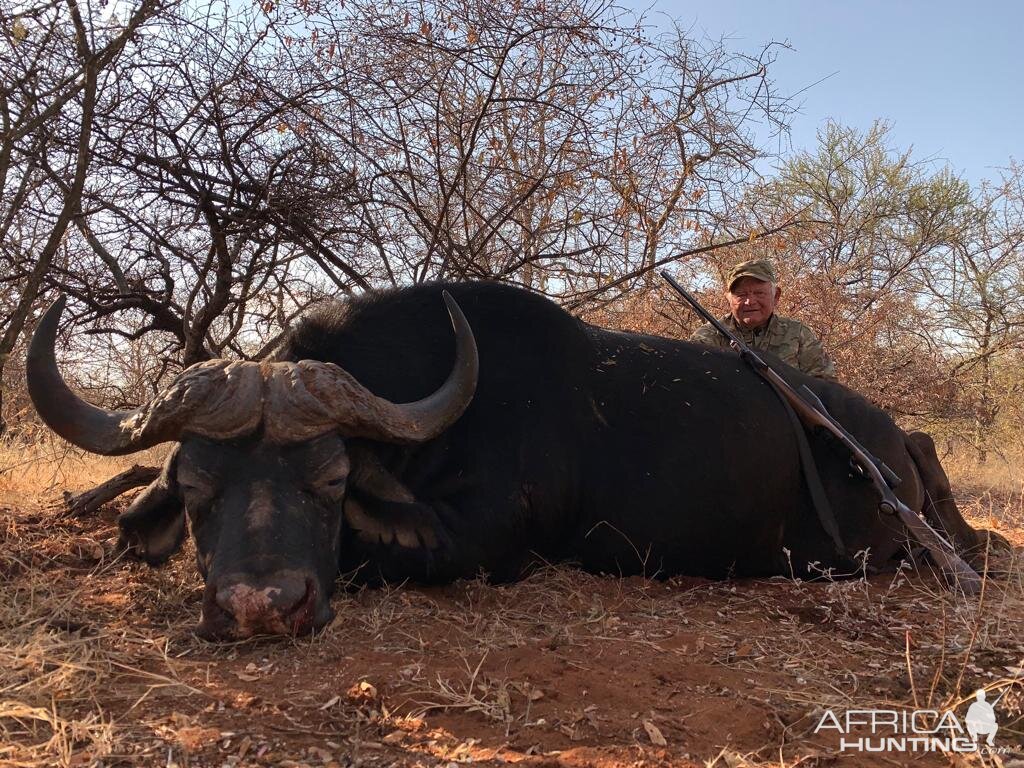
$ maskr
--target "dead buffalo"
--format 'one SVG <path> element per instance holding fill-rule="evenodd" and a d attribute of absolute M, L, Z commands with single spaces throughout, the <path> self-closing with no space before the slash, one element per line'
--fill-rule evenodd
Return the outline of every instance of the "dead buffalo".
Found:
<path fill-rule="evenodd" d="M 821 524 L 803 480 L 796 434 L 777 396 L 734 354 L 670 339 L 615 332 L 587 325 L 538 295 L 494 283 L 424 285 L 321 307 L 297 325 L 273 359 L 262 362 L 207 361 L 187 369 L 151 401 L 129 412 L 110 412 L 83 402 L 66 387 L 55 364 L 54 347 L 63 301 L 48 310 L 33 338 L 28 357 L 28 387 L 39 414 L 56 433 L 90 452 L 123 455 L 165 441 L 176 443 L 160 475 L 118 520 L 124 544 L 151 564 L 162 563 L 182 545 L 189 522 L 206 586 L 199 632 L 208 637 L 244 637 L 256 633 L 301 633 L 319 628 L 332 617 L 328 601 L 339 573 L 354 572 L 361 582 L 401 581 L 440 582 L 485 573 L 495 580 L 515 579 L 536 560 L 575 562 L 587 570 L 620 573 L 767 576 L 829 569 L 857 572 L 852 553 L 866 552 L 871 569 L 892 569 L 906 551 L 907 534 L 896 518 L 880 514 L 871 484 L 852 477 L 847 455 L 813 435 L 810 443 L 845 546 L 842 554 Z M 807 383 L 846 427 L 903 478 L 897 495 L 968 551 L 981 545 L 981 536 L 963 520 L 950 496 L 948 482 L 927 437 L 908 438 L 885 413 L 842 385 L 810 378 L 780 364 L 779 370 L 794 384 Z"/>

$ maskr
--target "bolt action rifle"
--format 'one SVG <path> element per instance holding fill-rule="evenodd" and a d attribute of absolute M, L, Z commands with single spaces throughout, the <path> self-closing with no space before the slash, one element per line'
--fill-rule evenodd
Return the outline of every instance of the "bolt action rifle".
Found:
<path fill-rule="evenodd" d="M 951 544 L 929 525 L 923 518 L 900 501 L 893 490 L 901 480 L 889 467 L 873 456 L 834 419 L 814 392 L 803 384 L 798 391 L 792 387 L 754 351 L 713 316 L 664 269 L 660 274 L 699 315 L 730 341 L 731 346 L 739 352 L 742 358 L 790 404 L 806 428 L 811 429 L 819 428 L 827 431 L 849 450 L 852 461 L 860 474 L 870 480 L 881 497 L 878 507 L 881 512 L 888 515 L 897 515 L 902 523 L 927 550 L 938 565 L 947 572 L 966 594 L 976 594 L 981 591 L 982 579 L 954 550 Z"/>

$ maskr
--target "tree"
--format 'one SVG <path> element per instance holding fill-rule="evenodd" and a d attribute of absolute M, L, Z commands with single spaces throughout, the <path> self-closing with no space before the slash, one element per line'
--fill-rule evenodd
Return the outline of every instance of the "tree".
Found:
<path fill-rule="evenodd" d="M 994 437 L 993 430 L 1001 410 L 1024 393 L 1024 385 L 1011 362 L 1013 353 L 1024 349 L 1024 168 L 1014 163 L 1003 175 L 998 184 L 983 184 L 974 201 L 969 225 L 962 238 L 927 261 L 919 272 L 922 297 L 933 320 L 931 331 L 950 356 L 950 373 L 971 415 L 973 442 L 981 461 L 985 461 Z"/>
<path fill-rule="evenodd" d="M 781 234 L 749 240 L 737 249 L 746 257 L 771 256 L 782 272 L 784 310 L 808 320 L 837 361 L 843 380 L 897 414 L 922 416 L 934 414 L 949 402 L 948 370 L 941 347 L 927 330 L 932 322 L 917 294 L 917 274 L 924 265 L 962 241 L 972 214 L 970 186 L 947 169 L 913 159 L 911 151 L 894 148 L 886 124 L 878 122 L 866 133 L 830 122 L 819 132 L 817 149 L 798 153 L 781 163 L 777 175 L 749 190 L 745 212 L 733 227 L 740 231 L 767 231 L 783 222 L 794 222 Z M 727 266 L 719 259 L 712 267 L 719 273 Z M 734 262 L 740 255 L 735 251 L 729 255 Z"/>
<path fill-rule="evenodd" d="M 867 133 L 829 122 L 819 133 L 817 152 L 800 152 L 781 164 L 778 175 L 753 193 L 755 208 L 771 217 L 798 215 L 802 222 L 799 238 L 786 251 L 806 271 L 816 271 L 835 284 L 859 295 L 863 311 L 891 288 L 897 287 L 907 272 L 924 257 L 956 240 L 964 227 L 970 199 L 970 186 L 946 168 L 934 169 L 930 163 L 915 161 L 910 150 L 898 151 L 892 145 L 887 124 L 878 121 Z"/>
<path fill-rule="evenodd" d="M 0 95 L 0 261 L 4 266 L 0 326 L 0 435 L 7 429 L 3 416 L 3 376 L 7 361 L 16 344 L 72 221 L 79 215 L 93 157 L 94 125 L 104 94 L 117 84 L 107 76 L 122 56 L 130 39 L 159 10 L 157 0 L 145 0 L 132 12 L 123 27 L 111 27 L 75 0 L 29 4 L 0 4 L 0 28 L 3 32 L 0 63 L 6 77 Z"/>
<path fill-rule="evenodd" d="M 603 294 L 617 296 L 673 249 L 699 239 L 698 224 L 716 221 L 758 152 L 748 128 L 757 117 L 778 122 L 785 114 L 785 102 L 776 99 L 765 72 L 774 55 L 771 45 L 754 57 L 733 55 L 720 46 L 703 46 L 677 31 L 665 39 L 647 40 L 641 24 L 604 1 L 497 4 L 477 2 L 392 3 L 384 14 L 368 3 L 356 3 L 339 19 L 325 15 L 315 22 L 328 52 L 336 97 L 315 122 L 318 133 L 332 136 L 366 203 L 358 210 L 368 234 L 359 243 L 375 251 L 383 267 L 375 276 L 391 282 L 471 277 L 507 280 L 542 290 L 575 309 Z"/>
<path fill-rule="evenodd" d="M 31 263 L 9 251 L 3 258 L 13 276 L 37 266 L 39 285 L 71 295 L 76 320 L 132 352 L 110 374 L 115 400 L 140 396 L 183 366 L 218 355 L 264 355 L 294 315 L 322 297 L 439 278 L 488 278 L 531 286 L 580 311 L 624 295 L 681 248 L 718 248 L 707 233 L 724 221 L 758 152 L 749 127 L 755 118 L 779 122 L 786 113 L 766 77 L 774 46 L 747 57 L 688 39 L 681 31 L 652 41 L 638 19 L 601 0 L 498 4 L 476 0 L 373 3 L 361 0 L 342 5 L 165 6 L 158 20 L 126 37 L 124 55 L 110 58 L 88 113 L 75 112 L 79 134 L 43 119 L 36 139 L 83 151 L 80 182 L 56 184 L 57 168 L 39 171 L 50 185 L 34 207 L 20 207 L 25 222 L 60 245 L 60 258 Z M 72 193 L 67 220 L 57 228 L 47 215 L 45 195 Z M 61 61 L 40 42 L 39 65 Z M 139 366 L 142 349 L 161 363 Z M 18 162 L 29 163 L 32 153 L 25 147 Z M 49 165 L 60 156 L 43 147 Z"/>

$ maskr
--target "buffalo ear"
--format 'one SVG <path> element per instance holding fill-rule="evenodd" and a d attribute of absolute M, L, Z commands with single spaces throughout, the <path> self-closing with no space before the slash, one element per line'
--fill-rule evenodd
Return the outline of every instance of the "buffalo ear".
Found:
<path fill-rule="evenodd" d="M 117 519 L 120 530 L 120 545 L 153 566 L 161 565 L 180 549 L 185 539 L 185 508 L 179 497 L 175 476 L 178 451 L 176 446 L 166 461 L 159 477 L 150 484 Z"/>

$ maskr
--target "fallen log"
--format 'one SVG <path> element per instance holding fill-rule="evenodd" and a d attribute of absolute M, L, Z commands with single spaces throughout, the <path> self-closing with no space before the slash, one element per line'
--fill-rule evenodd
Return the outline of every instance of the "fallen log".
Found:
<path fill-rule="evenodd" d="M 63 517 L 79 517 L 92 513 L 111 500 L 136 487 L 147 485 L 157 478 L 160 468 L 138 465 L 134 465 L 129 469 L 120 473 L 109 480 L 85 492 L 75 495 L 65 491 L 63 495 Z"/>

